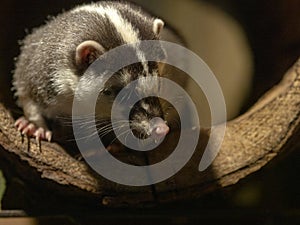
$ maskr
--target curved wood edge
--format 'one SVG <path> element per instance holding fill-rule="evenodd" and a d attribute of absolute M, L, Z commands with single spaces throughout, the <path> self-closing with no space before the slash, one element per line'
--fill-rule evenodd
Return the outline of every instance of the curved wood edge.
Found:
<path fill-rule="evenodd" d="M 217 156 L 209 168 L 202 172 L 198 171 L 199 162 L 202 156 L 203 145 L 199 145 L 194 156 L 184 169 L 172 178 L 172 186 L 165 184 L 167 183 L 159 184 L 156 190 L 160 201 L 166 202 L 177 199 L 189 199 L 201 196 L 205 194 L 236 183 L 250 174 L 259 170 L 274 158 L 280 154 L 291 152 L 299 147 L 300 121 L 300 58 L 297 63 L 288 71 L 281 82 L 262 97 L 249 111 L 237 118 L 227 123 L 225 135 Z M 211 138 L 218 140 L 220 137 L 220 132 L 221 126 L 215 126 Z"/>
<path fill-rule="evenodd" d="M 13 162 L 21 177 L 31 183 L 39 182 L 45 188 L 60 190 L 65 194 L 70 191 L 72 196 L 81 195 L 96 199 L 97 204 L 115 207 L 127 205 L 138 205 L 194 198 L 227 186 L 232 185 L 248 175 L 260 169 L 280 153 L 291 151 L 297 148 L 297 138 L 299 134 L 300 112 L 300 59 L 278 85 L 271 90 L 246 113 L 238 118 L 227 123 L 226 133 L 219 153 L 209 168 L 202 172 L 198 171 L 199 162 L 211 131 L 201 129 L 200 141 L 192 158 L 182 170 L 172 177 L 165 181 L 148 187 L 131 187 L 115 184 L 94 173 L 84 162 L 75 159 L 69 155 L 58 144 L 42 142 L 41 147 L 36 144 L 34 139 L 24 138 L 14 127 L 14 121 L 8 110 L 0 103 L 0 156 Z M 180 133 L 175 132 L 168 136 L 167 144 L 160 146 L 161 150 L 147 154 L 147 162 L 151 164 L 168 152 L 172 142 Z M 212 138 L 219 138 L 218 126 L 213 128 Z M 183 135 L 191 135 L 194 131 L 185 131 Z M 42 180 L 34 180 L 38 175 Z"/>

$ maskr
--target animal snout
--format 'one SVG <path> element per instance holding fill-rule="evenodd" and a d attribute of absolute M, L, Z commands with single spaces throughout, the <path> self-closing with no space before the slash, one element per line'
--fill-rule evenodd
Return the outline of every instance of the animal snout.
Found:
<path fill-rule="evenodd" d="M 162 118 L 157 117 L 153 119 L 150 122 L 151 137 L 156 141 L 160 141 L 162 139 L 169 133 L 170 129 L 166 123 Z"/>

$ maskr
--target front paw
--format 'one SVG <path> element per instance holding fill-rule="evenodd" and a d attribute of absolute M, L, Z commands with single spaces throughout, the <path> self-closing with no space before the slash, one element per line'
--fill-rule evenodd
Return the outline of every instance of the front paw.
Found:
<path fill-rule="evenodd" d="M 39 142 L 42 140 L 46 140 L 50 142 L 52 138 L 52 132 L 44 128 L 40 127 L 38 127 L 33 123 L 29 121 L 24 117 L 20 117 L 15 123 L 15 125 L 20 132 L 24 135 L 26 135 L 30 137 L 35 137 L 38 143 Z"/>

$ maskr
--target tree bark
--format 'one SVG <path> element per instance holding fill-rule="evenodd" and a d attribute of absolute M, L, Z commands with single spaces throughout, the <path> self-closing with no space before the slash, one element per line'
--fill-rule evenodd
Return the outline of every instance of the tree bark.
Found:
<path fill-rule="evenodd" d="M 0 103 L 0 155 L 3 162 L 12 165 L 22 179 L 34 186 L 49 191 L 54 190 L 62 195 L 83 201 L 91 201 L 95 204 L 113 207 L 128 205 L 136 206 L 196 198 L 213 191 L 236 183 L 241 179 L 260 169 L 277 156 L 285 154 L 298 148 L 298 139 L 300 123 L 300 59 L 287 73 L 279 84 L 267 93 L 245 114 L 227 123 L 226 133 L 219 153 L 209 168 L 202 172 L 198 170 L 199 163 L 211 131 L 202 128 L 198 145 L 192 158 L 182 170 L 172 177 L 165 181 L 151 186 L 141 187 L 131 187 L 117 184 L 107 180 L 93 172 L 85 162 L 77 160 L 71 156 L 61 147 L 55 143 L 42 142 L 40 146 L 36 144 L 35 140 L 24 137 L 15 129 L 13 119 L 7 109 Z M 132 155 L 125 152 L 120 154 L 120 158 L 138 165 L 148 163 L 152 164 L 164 158 L 167 154 L 176 144 L 173 140 L 179 136 L 180 132 L 175 131 L 169 135 L 158 151 L 153 151 L 143 155 Z M 190 135 L 195 131 L 183 131 L 183 135 Z M 218 138 L 218 132 L 216 132 L 212 138 Z M 217 126 L 212 129 L 216 131 L 221 127 Z"/>

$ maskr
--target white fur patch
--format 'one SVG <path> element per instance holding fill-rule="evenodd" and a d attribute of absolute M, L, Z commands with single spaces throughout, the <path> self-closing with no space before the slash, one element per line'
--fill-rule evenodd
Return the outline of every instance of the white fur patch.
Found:
<path fill-rule="evenodd" d="M 147 112 L 149 111 L 150 107 L 150 105 L 146 103 L 144 102 L 146 101 L 142 101 L 141 103 L 141 107 Z"/>
<path fill-rule="evenodd" d="M 143 52 L 139 51 L 139 49 L 136 49 L 137 53 L 137 56 L 142 65 L 145 72 L 148 77 L 149 74 L 149 69 L 145 56 Z"/>
<path fill-rule="evenodd" d="M 143 77 L 138 80 L 138 84 L 135 89 L 138 94 L 142 96 L 156 96 L 159 92 L 159 80 L 157 76 L 156 75 L 152 75 L 154 76 Z"/>
<path fill-rule="evenodd" d="M 104 7 L 100 5 L 92 4 L 94 5 L 88 5 L 79 7 L 73 10 L 73 12 L 85 11 L 87 12 L 96 13 L 100 15 L 109 19 L 115 27 L 117 31 L 121 36 L 125 43 L 135 43 L 139 41 L 139 37 L 138 39 L 139 34 L 137 30 L 133 27 L 131 23 L 129 22 L 124 18 L 122 16 L 116 9 L 109 7 Z"/>
<path fill-rule="evenodd" d="M 139 35 L 139 30 L 135 29 L 133 25 L 123 17 L 118 10 L 108 6 L 106 7 L 96 4 L 88 5 L 79 7 L 72 11 L 75 12 L 84 11 L 98 14 L 109 19 L 116 29 L 122 38 L 124 42 L 130 44 L 134 44 L 140 42 Z M 143 52 L 139 50 L 138 43 L 136 49 L 137 56 L 139 60 L 142 64 L 145 72 L 148 77 L 149 74 L 149 70 L 147 62 Z M 164 22 L 159 19 L 154 20 L 153 29 L 154 32 L 158 32 L 162 29 Z M 124 83 L 131 81 L 129 74 L 125 73 L 124 76 Z M 135 11 L 137 17 L 142 17 L 141 12 Z M 146 84 L 141 84 L 142 86 Z"/>
<path fill-rule="evenodd" d="M 102 16 L 105 16 L 105 13 L 106 9 L 104 7 L 93 4 L 91 5 L 80 6 L 71 11 L 75 13 L 77 12 L 84 11 L 89 12 L 96 13 Z"/>
<path fill-rule="evenodd" d="M 127 69 L 123 69 L 121 78 L 122 80 L 123 85 L 125 86 L 129 84 L 132 80 L 132 76 L 128 71 Z"/>
<path fill-rule="evenodd" d="M 135 43 L 139 41 L 139 37 L 138 39 L 139 34 L 137 30 L 135 30 L 131 23 L 130 23 L 123 18 L 117 10 L 110 8 L 108 8 L 106 14 L 108 17 L 112 22 L 116 28 L 116 29 L 121 36 L 125 43 Z"/>

